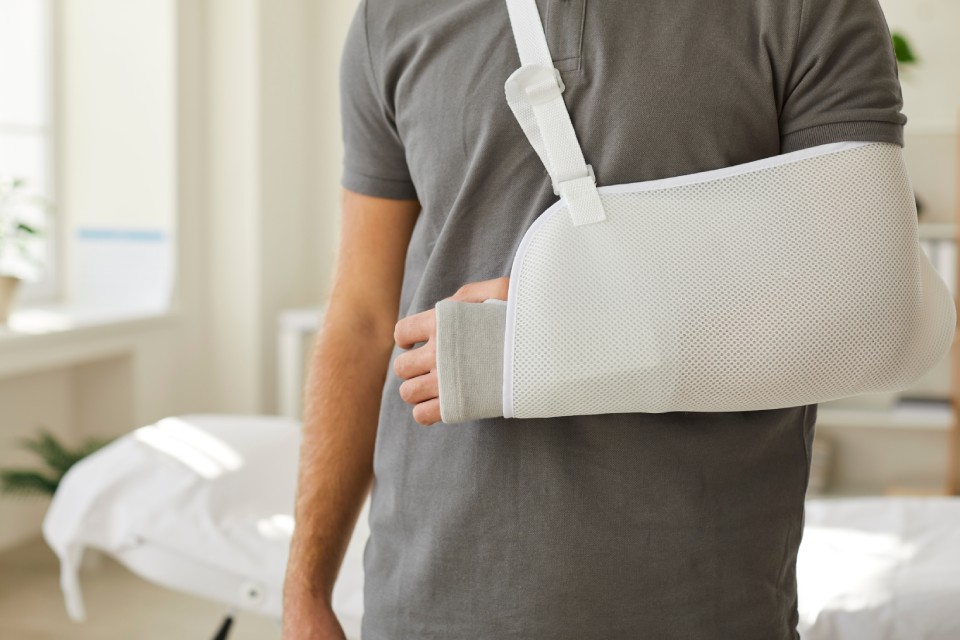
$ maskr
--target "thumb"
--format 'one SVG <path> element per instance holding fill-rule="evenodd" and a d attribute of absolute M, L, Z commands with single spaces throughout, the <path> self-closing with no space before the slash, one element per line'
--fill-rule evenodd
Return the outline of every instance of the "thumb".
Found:
<path fill-rule="evenodd" d="M 470 283 L 463 286 L 450 298 L 454 300 L 465 302 L 481 302 L 492 298 L 506 301 L 509 287 L 509 277 L 502 277 L 494 279 Z"/>

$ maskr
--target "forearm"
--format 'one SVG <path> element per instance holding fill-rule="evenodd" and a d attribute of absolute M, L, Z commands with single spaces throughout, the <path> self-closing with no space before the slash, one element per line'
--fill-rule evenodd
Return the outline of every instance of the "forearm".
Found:
<path fill-rule="evenodd" d="M 359 320 L 355 314 L 332 307 L 328 311 L 324 324 L 315 341 L 304 392 L 304 421 L 295 506 L 295 525 L 285 583 L 285 598 L 304 597 L 329 605 L 335 580 L 372 479 L 372 463 L 381 393 L 393 345 L 391 328 Z"/>

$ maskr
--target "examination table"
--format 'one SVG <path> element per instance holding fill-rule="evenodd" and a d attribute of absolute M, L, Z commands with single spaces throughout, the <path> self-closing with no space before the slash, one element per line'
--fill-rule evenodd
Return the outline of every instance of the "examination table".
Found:
<path fill-rule="evenodd" d="M 291 531 L 301 426 L 294 420 L 276 417 L 196 414 L 168 418 L 132 431 L 74 465 L 64 477 L 44 521 L 42 534 L 61 560 L 61 584 L 69 617 L 80 622 L 86 616 L 80 588 L 82 554 L 87 547 L 104 551 L 143 578 L 160 585 L 222 603 L 228 614 L 215 638 L 226 639 L 234 611 L 245 610 L 280 620 L 283 582 Z M 804 640 L 944 640 L 960 638 L 960 525 L 960 498 L 891 498 L 809 499 L 798 565 L 800 631 Z M 349 638 L 359 638 L 362 609 L 362 552 L 368 533 L 366 504 L 356 527 L 334 593 L 334 607 Z"/>

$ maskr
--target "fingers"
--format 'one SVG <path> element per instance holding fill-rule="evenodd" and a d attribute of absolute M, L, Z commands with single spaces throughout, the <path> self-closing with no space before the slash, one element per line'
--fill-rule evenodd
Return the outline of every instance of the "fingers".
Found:
<path fill-rule="evenodd" d="M 463 286 L 451 297 L 454 300 L 465 302 L 482 302 L 487 299 L 493 298 L 506 301 L 509 287 L 509 277 L 503 277 L 494 279 L 470 283 Z"/>
<path fill-rule="evenodd" d="M 438 422 L 441 420 L 440 409 L 440 400 L 436 398 L 431 400 L 417 404 L 413 410 L 413 416 L 416 422 L 424 426 L 429 426 Z"/>
<path fill-rule="evenodd" d="M 429 339 L 427 343 L 415 349 L 402 353 L 395 358 L 393 366 L 395 374 L 405 380 L 411 379 L 430 372 L 435 369 L 436 363 L 436 355 L 435 340 Z"/>
<path fill-rule="evenodd" d="M 439 397 L 438 384 L 438 377 L 435 371 L 430 371 L 428 373 L 411 378 L 402 383 L 399 388 L 399 392 L 402 399 L 409 404 L 415 405 L 419 403 L 425 402 Z"/>
<path fill-rule="evenodd" d="M 435 310 L 432 308 L 404 318 L 396 324 L 394 336 L 396 344 L 402 348 L 410 350 L 397 356 L 394 362 L 394 372 L 405 381 L 399 387 L 400 396 L 405 402 L 414 405 L 412 412 L 415 421 L 423 425 L 428 426 L 440 421 L 440 412 L 438 379 L 435 371 L 436 363 L 435 332 Z M 416 343 L 425 343 L 415 349 L 411 349 Z"/>
<path fill-rule="evenodd" d="M 441 420 L 438 384 L 438 378 L 435 371 L 406 380 L 400 385 L 399 392 L 402 399 L 409 404 L 413 405 L 412 414 L 415 421 L 424 426 L 429 426 Z"/>
<path fill-rule="evenodd" d="M 422 312 L 405 317 L 396 324 L 394 336 L 396 344 L 402 348 L 409 349 L 416 343 L 428 341 L 435 334 L 435 311 L 433 307 Z"/>

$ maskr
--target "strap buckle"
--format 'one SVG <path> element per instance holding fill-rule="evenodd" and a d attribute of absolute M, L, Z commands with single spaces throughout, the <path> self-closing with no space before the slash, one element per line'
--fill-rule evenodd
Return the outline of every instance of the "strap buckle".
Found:
<path fill-rule="evenodd" d="M 591 164 L 586 164 L 586 175 L 577 175 L 565 177 L 562 179 L 557 179 L 552 181 L 553 191 L 554 195 L 560 196 L 560 192 L 559 188 L 561 184 L 568 182 L 589 178 L 595 186 L 596 184 L 596 179 L 594 170 Z"/>

